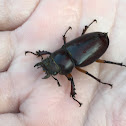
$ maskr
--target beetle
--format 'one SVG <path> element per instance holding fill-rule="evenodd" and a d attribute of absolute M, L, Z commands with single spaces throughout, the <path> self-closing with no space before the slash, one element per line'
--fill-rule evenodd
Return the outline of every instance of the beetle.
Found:
<path fill-rule="evenodd" d="M 105 52 L 107 49 L 109 45 L 109 39 L 107 33 L 99 32 L 94 32 L 86 34 L 85 33 L 89 27 L 93 22 L 97 22 L 97 20 L 95 18 L 89 25 L 84 28 L 82 33 L 80 37 L 74 39 L 67 43 L 66 42 L 66 34 L 71 28 L 70 26 L 63 36 L 63 40 L 64 42 L 63 46 L 59 49 L 52 53 L 47 51 L 36 51 L 36 53 L 29 51 L 25 51 L 25 56 L 27 53 L 31 53 L 37 56 L 37 57 L 41 57 L 41 59 L 42 61 L 34 65 L 34 67 L 41 68 L 45 71 L 46 74 L 44 78 L 42 79 L 46 79 L 50 77 L 51 75 L 57 82 L 58 86 L 60 86 L 60 84 L 59 82 L 54 76 L 58 74 L 65 75 L 70 82 L 71 82 L 71 90 L 70 94 L 75 101 L 78 102 L 81 107 L 82 103 L 78 101 L 75 97 L 76 93 L 75 90 L 75 85 L 71 73 L 73 69 L 74 68 L 75 68 L 79 71 L 88 75 L 97 81 L 103 84 L 109 85 L 112 89 L 112 84 L 107 83 L 103 82 L 99 79 L 94 76 L 88 72 L 80 68 L 88 65 L 96 61 L 96 62 L 101 63 L 105 63 L 118 65 L 126 67 L 124 64 L 110 61 L 103 60 L 99 59 Z M 43 59 L 42 55 L 49 55 L 47 58 Z"/>

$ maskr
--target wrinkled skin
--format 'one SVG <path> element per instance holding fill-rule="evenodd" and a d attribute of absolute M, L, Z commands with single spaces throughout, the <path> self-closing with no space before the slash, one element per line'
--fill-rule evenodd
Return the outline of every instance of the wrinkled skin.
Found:
<path fill-rule="evenodd" d="M 40 79 L 45 76 L 41 68 L 36 70 L 33 66 L 42 59 L 30 54 L 24 55 L 24 52 L 28 50 L 34 52 L 37 50 L 46 50 L 52 52 L 61 47 L 63 44 L 62 36 L 70 25 L 72 28 L 67 35 L 67 42 L 72 39 L 80 35 L 84 26 L 89 24 L 93 19 L 97 19 L 98 23 L 94 23 L 88 30 L 87 32 L 99 31 L 104 32 L 108 32 L 110 40 L 110 46 L 102 58 L 103 59 L 119 62 L 126 64 L 126 36 L 125 38 L 126 30 L 126 16 L 125 12 L 126 8 L 126 4 L 125 0 L 116 1 L 118 0 L 111 1 L 107 0 L 75 0 L 53 0 L 45 0 L 41 1 L 35 0 L 21 0 L 23 1 L 0 0 L 1 5 L 0 8 L 0 31 L 0 85 L 0 126 L 125 126 L 126 124 L 126 75 L 126 68 L 113 65 L 94 63 L 87 67 L 83 68 L 105 82 L 112 83 L 113 87 L 112 90 L 109 86 L 100 84 L 86 75 L 74 69 L 71 74 L 73 75 L 77 93 L 76 98 L 83 103 L 82 107 L 79 107 L 78 103 L 73 100 L 70 96 L 70 83 L 65 76 L 56 76 L 62 86 L 58 87 L 56 82 L 53 78 L 45 79 Z"/>

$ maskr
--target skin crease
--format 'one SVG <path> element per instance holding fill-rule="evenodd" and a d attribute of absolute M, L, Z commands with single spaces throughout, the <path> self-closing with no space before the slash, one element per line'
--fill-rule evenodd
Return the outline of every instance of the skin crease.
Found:
<path fill-rule="evenodd" d="M 73 126 L 126 126 L 126 106 L 125 108 L 126 100 L 126 68 L 114 65 L 94 63 L 82 69 L 86 70 L 103 81 L 114 84 L 112 90 L 109 86 L 100 84 L 93 79 L 74 69 L 71 73 L 74 79 L 77 94 L 76 99 L 83 103 L 82 107 L 79 107 L 78 103 L 73 100 L 70 96 L 70 83 L 65 76 L 57 75 L 56 77 L 62 86 L 58 87 L 56 82 L 53 78 L 45 79 L 41 79 L 44 75 L 43 69 L 37 69 L 33 67 L 36 63 L 42 60 L 31 54 L 23 54 L 28 50 L 34 52 L 38 50 L 46 50 L 52 52 L 60 48 L 63 44 L 62 36 L 70 25 L 73 28 L 67 34 L 67 42 L 79 36 L 81 33 L 84 26 L 89 24 L 93 19 L 97 19 L 98 22 L 91 25 L 87 32 L 101 31 L 102 32 L 108 32 L 110 40 L 110 45 L 107 51 L 102 57 L 102 59 L 118 62 L 122 62 L 126 65 L 126 48 L 125 50 L 126 40 L 125 36 L 126 32 L 126 25 L 125 27 L 126 17 L 125 12 L 126 8 L 126 4 L 125 0 L 116 1 L 118 0 L 109 1 L 109 0 L 68 0 L 61 0 L 60 2 L 57 0 L 30 1 L 22 0 L 22 2 L 17 2 L 11 3 L 15 7 L 10 8 L 6 1 L 1 1 L 1 5 L 0 18 L 0 41 L 0 114 L 0 126 Z M 26 7 L 26 3 L 29 3 Z M 9 12 L 4 14 L 3 12 Z"/>

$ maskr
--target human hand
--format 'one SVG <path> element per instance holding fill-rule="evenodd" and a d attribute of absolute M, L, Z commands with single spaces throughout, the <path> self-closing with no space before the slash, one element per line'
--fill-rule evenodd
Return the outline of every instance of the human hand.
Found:
<path fill-rule="evenodd" d="M 56 76 L 62 86 L 58 88 L 56 81 L 52 78 L 44 79 L 46 80 L 41 79 L 44 75 L 42 69 L 35 69 L 33 66 L 42 59 L 29 54 L 30 55 L 25 56 L 25 51 L 29 50 L 34 52 L 37 50 L 46 50 L 52 52 L 60 48 L 63 44 L 62 36 L 69 26 L 73 27 L 67 34 L 67 42 L 81 35 L 81 33 L 84 26 L 89 24 L 93 19 L 97 19 L 98 23 L 91 26 L 87 32 L 99 31 L 104 32 L 108 32 L 110 40 L 110 46 L 102 58 L 108 60 L 122 62 L 126 65 L 125 58 L 125 26 L 126 18 L 124 13 L 126 4 L 123 0 L 118 3 L 115 1 L 99 1 L 101 0 L 90 1 L 81 0 L 75 1 L 56 1 L 58 0 L 50 1 L 30 1 L 30 3 L 26 4 L 27 0 L 20 2 L 13 2 L 14 7 L 10 7 L 9 15 L 5 15 L 2 10 L 0 15 L 3 15 L 2 22 L 0 25 L 1 32 L 0 33 L 0 68 L 1 72 L 0 77 L 0 125 L 3 126 L 24 126 L 22 125 L 31 126 L 71 126 L 81 126 L 114 125 L 125 126 L 125 96 L 126 88 L 125 84 L 126 68 L 122 67 L 122 68 L 114 65 L 94 63 L 84 68 L 89 72 L 103 81 L 114 84 L 112 89 L 107 85 L 103 85 L 89 77 L 79 72 L 74 69 L 72 73 L 74 80 L 77 94 L 75 98 L 84 104 L 80 107 L 70 96 L 70 83 L 65 76 L 60 75 Z M 11 23 L 4 20 L 7 18 L 11 17 Z M 3 9 L 8 12 L 8 6 Z M 18 11 L 13 11 L 15 6 Z"/>

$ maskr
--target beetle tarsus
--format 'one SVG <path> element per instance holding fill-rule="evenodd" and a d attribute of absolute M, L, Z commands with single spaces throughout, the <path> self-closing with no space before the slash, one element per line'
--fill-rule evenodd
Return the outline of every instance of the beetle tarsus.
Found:
<path fill-rule="evenodd" d="M 99 63 L 104 63 L 117 65 L 126 67 L 126 65 L 125 65 L 122 63 L 115 62 L 104 60 L 99 59 L 95 61 Z"/>
<path fill-rule="evenodd" d="M 79 104 L 81 108 L 82 103 L 80 103 L 76 98 L 75 100 L 75 95 L 78 94 L 74 91 L 76 90 L 75 87 L 72 75 L 71 74 L 67 74 L 66 76 L 69 81 L 71 81 L 71 91 L 70 96 L 72 96 L 73 100 L 74 100 L 79 103 Z"/>
<path fill-rule="evenodd" d="M 28 53 L 30 53 L 34 55 L 38 55 L 36 53 L 29 51 L 25 51 L 25 55 Z"/>
<path fill-rule="evenodd" d="M 77 70 L 88 75 L 100 83 L 105 84 L 111 86 L 112 89 L 112 84 L 102 82 L 102 81 L 94 76 L 88 72 L 78 67 L 75 67 Z"/>
<path fill-rule="evenodd" d="M 71 97 L 74 98 L 72 99 L 79 103 L 80 106 L 78 107 L 81 107 L 82 103 L 75 99 L 75 97 Z"/>
<path fill-rule="evenodd" d="M 98 81 L 98 82 L 103 84 L 108 85 L 112 88 L 114 86 L 111 84 L 102 82 L 99 78 Z"/>
<path fill-rule="evenodd" d="M 95 18 L 93 22 L 96 22 L 97 24 L 97 20 Z"/>
<path fill-rule="evenodd" d="M 72 27 L 70 25 L 69 27 L 63 36 L 64 46 L 66 43 L 66 33 L 71 29 L 72 31 Z"/>
<path fill-rule="evenodd" d="M 125 65 L 122 63 L 120 63 L 109 61 L 104 60 L 104 63 L 112 64 L 122 66 L 126 67 L 126 65 Z"/>
<path fill-rule="evenodd" d="M 95 18 L 88 26 L 88 27 L 95 22 L 97 23 L 97 20 Z"/>
<path fill-rule="evenodd" d="M 55 81 L 56 79 L 58 86 L 61 86 L 58 80 L 59 79 L 57 79 L 53 76 L 52 76 Z"/>
<path fill-rule="evenodd" d="M 30 53 L 37 56 L 38 57 L 42 56 L 40 57 L 43 59 L 42 55 L 46 55 L 47 54 L 51 55 L 51 53 L 47 51 L 42 50 L 44 51 L 42 51 L 38 50 L 40 51 L 36 51 L 36 53 L 29 51 L 25 51 L 25 55 L 28 53 Z"/>
<path fill-rule="evenodd" d="M 81 36 L 84 35 L 88 28 L 95 22 L 97 23 L 97 20 L 95 18 L 88 26 L 86 25 L 82 32 Z"/>

